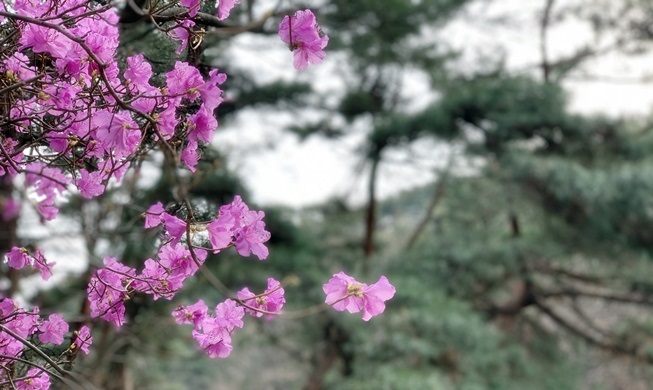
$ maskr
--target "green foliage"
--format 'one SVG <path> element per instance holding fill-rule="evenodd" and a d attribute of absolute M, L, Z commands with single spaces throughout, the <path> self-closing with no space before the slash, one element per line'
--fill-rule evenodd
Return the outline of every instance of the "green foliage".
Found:
<path fill-rule="evenodd" d="M 382 65 L 398 62 L 402 63 L 411 57 L 406 57 L 409 38 L 419 36 L 425 25 L 434 26 L 445 21 L 454 12 L 467 2 L 466 0 L 432 0 L 424 1 L 394 0 L 381 2 L 370 0 L 363 0 L 354 2 L 343 0 L 333 0 L 320 15 L 330 36 L 330 47 L 334 50 L 345 49 L 348 53 L 350 58 L 364 67 L 371 64 Z M 428 52 L 432 58 L 442 55 L 432 48 L 421 52 L 425 56 Z"/>

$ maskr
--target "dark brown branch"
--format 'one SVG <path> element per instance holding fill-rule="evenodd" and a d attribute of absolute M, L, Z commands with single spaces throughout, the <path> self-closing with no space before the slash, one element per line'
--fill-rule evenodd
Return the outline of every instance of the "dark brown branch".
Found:
<path fill-rule="evenodd" d="M 565 277 L 571 279 L 586 283 L 598 285 L 603 285 L 605 280 L 601 277 L 596 275 L 591 275 L 585 274 L 578 272 L 573 271 L 547 264 L 537 264 L 529 267 L 531 271 L 541 272 L 547 274 L 551 274 Z"/>
<path fill-rule="evenodd" d="M 365 224 L 366 228 L 364 242 L 363 246 L 365 259 L 364 262 L 364 272 L 367 272 L 369 264 L 369 257 L 374 253 L 374 237 L 376 225 L 376 210 L 377 206 L 376 193 L 376 184 L 378 173 L 378 169 L 381 159 L 381 152 L 377 151 L 371 158 L 371 164 L 368 186 L 368 201 Z"/>

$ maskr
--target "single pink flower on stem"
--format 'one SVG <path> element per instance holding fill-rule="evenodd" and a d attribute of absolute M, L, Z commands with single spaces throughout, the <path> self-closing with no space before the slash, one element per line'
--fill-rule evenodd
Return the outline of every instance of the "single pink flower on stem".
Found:
<path fill-rule="evenodd" d="M 162 215 L 165 211 L 161 202 L 157 202 L 157 203 L 149 207 L 147 211 L 144 213 L 145 219 L 145 228 L 150 228 L 158 226 L 163 223 L 162 219 Z"/>
<path fill-rule="evenodd" d="M 231 213 L 227 212 L 225 213 L 221 212 L 219 216 L 213 222 L 209 223 L 206 227 L 214 253 L 216 253 L 230 245 L 232 241 L 232 234 L 231 230 L 235 223 L 235 218 Z M 222 210 L 227 206 L 223 206 Z"/>
<path fill-rule="evenodd" d="M 242 256 L 248 256 L 252 254 L 256 255 L 261 260 L 267 259 L 269 253 L 268 248 L 262 245 L 270 239 L 271 235 L 265 228 L 265 224 L 262 220 L 265 215 L 263 211 L 249 211 L 242 215 L 242 221 L 243 225 L 241 229 L 235 232 L 235 246 L 238 252 Z"/>
<path fill-rule="evenodd" d="M 24 248 L 13 247 L 10 252 L 6 254 L 8 261 L 8 266 L 15 269 L 21 269 L 30 263 L 30 257 L 27 250 Z"/>
<path fill-rule="evenodd" d="M 203 103 L 197 112 L 188 119 L 188 136 L 189 140 L 194 141 L 199 140 L 205 142 L 211 142 L 214 131 L 218 128 L 218 123 L 213 114 Z"/>
<path fill-rule="evenodd" d="M 192 331 L 193 338 L 199 343 L 200 347 L 204 349 L 205 354 L 212 358 L 224 358 L 228 357 L 233 349 L 231 337 L 231 335 L 227 328 L 218 325 L 213 317 L 206 317 L 202 326 L 203 332 L 196 330 Z"/>
<path fill-rule="evenodd" d="M 139 92 L 144 92 L 148 91 L 150 87 L 149 80 L 152 76 L 152 68 L 150 64 L 145 61 L 143 54 L 140 54 L 126 58 L 128 66 L 124 73 L 125 79 L 135 86 Z"/>
<path fill-rule="evenodd" d="M 64 334 L 68 332 L 69 328 L 68 324 L 64 321 L 62 315 L 54 313 L 50 315 L 46 321 L 38 327 L 38 331 L 43 332 L 39 334 L 39 340 L 44 343 L 51 343 L 57 345 L 61 344 L 64 338 Z"/>
<path fill-rule="evenodd" d="M 235 301 L 231 299 L 228 299 L 218 304 L 215 309 L 216 317 L 216 321 L 218 325 L 227 328 L 231 332 L 236 327 L 241 328 L 244 326 L 242 319 L 245 313 L 244 309 Z"/>
<path fill-rule="evenodd" d="M 180 325 L 183 324 L 193 324 L 196 328 L 201 327 L 201 325 L 208 312 L 208 308 L 202 300 L 198 300 L 195 304 L 187 306 L 180 306 L 172 312 L 173 317 L 175 318 L 175 322 Z"/>
<path fill-rule="evenodd" d="M 90 330 L 88 326 L 82 326 L 82 328 L 76 333 L 76 337 L 74 343 L 76 347 L 87 355 L 89 354 L 89 348 L 94 340 L 91 335 Z"/>
<path fill-rule="evenodd" d="M 85 169 L 80 169 L 80 176 L 77 182 L 77 186 L 79 190 L 82 197 L 89 199 L 100 195 L 105 192 L 105 187 L 102 183 L 104 176 L 102 171 L 89 172 Z"/>
<path fill-rule="evenodd" d="M 188 44 L 189 39 L 191 34 L 190 32 L 191 27 L 195 26 L 194 22 L 186 18 L 181 24 L 174 28 L 170 32 L 171 38 L 180 41 L 175 53 L 178 55 L 185 49 Z"/>
<path fill-rule="evenodd" d="M 260 317 L 264 314 L 268 314 L 266 318 L 270 318 L 272 314 L 279 314 L 285 302 L 284 294 L 285 292 L 280 283 L 280 282 L 272 278 L 268 278 L 268 286 L 264 293 L 257 295 L 253 293 L 246 287 L 237 293 L 238 299 L 245 305 L 245 311 L 256 317 Z"/>
<path fill-rule="evenodd" d="M 198 163 L 200 158 L 199 147 L 197 141 L 191 140 L 183 150 L 180 156 L 181 160 L 191 172 L 196 172 L 196 167 Z"/>
<path fill-rule="evenodd" d="M 170 243 L 165 245 L 160 248 L 158 254 L 159 262 L 166 268 L 167 272 L 170 276 L 182 275 L 184 279 L 195 274 L 199 268 L 199 266 L 203 264 L 207 256 L 207 252 L 202 249 L 194 249 L 195 258 L 193 258 L 193 254 L 184 246 Z"/>
<path fill-rule="evenodd" d="M 279 26 L 278 34 L 282 41 L 287 44 L 289 48 L 294 54 L 294 59 L 293 64 L 296 69 L 302 70 L 307 68 L 308 64 L 317 64 L 321 63 L 325 56 L 324 49 L 328 43 L 328 37 L 322 33 L 320 28 L 312 11 L 307 9 L 303 11 L 298 11 L 291 17 L 286 15 Z"/>
<path fill-rule="evenodd" d="M 393 297 L 396 291 L 385 276 L 381 276 L 377 283 L 368 286 L 367 284 L 358 282 L 353 278 L 341 272 L 334 275 L 327 283 L 323 285 L 323 290 L 327 295 L 325 303 L 332 306 L 335 310 L 340 311 L 346 310 L 352 313 L 363 311 L 362 319 L 368 321 L 374 316 L 378 315 L 384 312 L 385 308 L 385 302 Z"/>
<path fill-rule="evenodd" d="M 186 222 L 182 220 L 177 217 L 171 215 L 164 211 L 161 218 L 164 223 L 165 229 L 168 234 L 172 239 L 171 244 L 175 245 L 179 242 L 184 233 L 186 233 Z"/>
<path fill-rule="evenodd" d="M 38 249 L 34 254 L 34 258 L 33 267 L 41 273 L 41 278 L 46 281 L 52 276 L 52 272 L 51 268 L 57 263 L 55 262 L 48 262 L 43 255 Z"/>
<path fill-rule="evenodd" d="M 140 142 L 141 136 L 140 128 L 127 111 L 121 111 L 114 113 L 107 110 L 99 110 L 94 115 L 92 120 L 96 130 L 95 138 L 100 144 L 103 150 L 110 154 L 112 153 L 116 158 L 122 158 L 130 155 L 135 152 Z"/>

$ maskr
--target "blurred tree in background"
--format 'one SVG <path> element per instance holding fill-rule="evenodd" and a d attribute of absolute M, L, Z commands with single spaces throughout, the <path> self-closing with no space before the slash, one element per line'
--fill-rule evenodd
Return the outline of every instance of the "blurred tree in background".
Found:
<path fill-rule="evenodd" d="M 310 118 L 302 117 L 289 130 L 301 138 L 322 137 L 336 143 L 354 127 L 365 133 L 358 152 L 366 170 L 367 204 L 357 208 L 337 199 L 303 210 L 278 208 L 265 210 L 272 237 L 270 258 L 253 272 L 235 257 L 209 258 L 206 263 L 221 281 L 199 279 L 186 293 L 188 302 L 237 289 L 246 278 L 285 277 L 289 314 L 269 322 L 259 322 L 239 335 L 232 358 L 217 362 L 198 354 L 172 320 L 167 302 L 134 299 L 128 306 L 130 325 L 117 333 L 107 323 L 96 326 L 96 353 L 78 367 L 101 389 L 270 388 L 325 389 L 491 389 L 644 388 L 652 381 L 653 231 L 653 175 L 651 156 L 653 141 L 649 119 L 619 119 L 570 113 L 565 83 L 568 79 L 600 77 L 586 64 L 607 52 L 638 56 L 650 50 L 653 6 L 645 1 L 582 0 L 574 2 L 543 0 L 537 16 L 541 61 L 526 71 L 509 70 L 501 57 L 464 69 L 458 68 L 458 54 L 440 41 L 440 29 L 476 0 L 327 1 L 315 10 L 330 38 L 327 55 L 334 56 L 344 91 L 327 97 L 312 83 L 282 79 L 264 82 L 223 55 L 241 34 L 274 36 L 277 18 L 305 4 L 289 1 L 276 4 L 246 0 L 233 12 L 240 25 L 217 25 L 180 56 L 198 65 L 226 64 L 228 100 L 217 112 L 222 127 L 248 106 L 317 113 Z M 146 161 L 138 174 L 149 178 L 150 184 L 68 204 L 69 218 L 79 226 L 94 266 L 108 249 L 130 266 L 150 257 L 155 237 L 141 229 L 140 213 L 156 198 L 174 208 L 174 189 L 162 161 Z M 381 273 L 390 276 L 398 292 L 383 318 L 362 324 L 358 318 L 319 311 L 324 278 L 341 268 L 376 280 Z M 405 149 L 426 139 L 448 146 L 449 154 L 432 156 L 444 162 L 433 183 L 381 202 L 378 198 L 379 167 L 386 162 L 388 151 Z M 206 148 L 197 173 L 189 179 L 192 202 L 207 209 L 246 192 L 240 178 L 228 168 L 224 150 Z M 141 52 L 162 72 L 175 61 L 173 45 L 128 5 L 122 13 L 122 49 L 125 56 Z M 551 27 L 573 18 L 592 27 L 596 38 L 572 53 L 555 58 L 547 42 Z M 62 306 L 79 313 L 88 273 L 36 297 L 42 308 Z M 418 111 L 411 108 L 409 77 L 422 77 L 435 98 Z M 144 8 L 146 2 L 137 0 L 132 4 Z"/>

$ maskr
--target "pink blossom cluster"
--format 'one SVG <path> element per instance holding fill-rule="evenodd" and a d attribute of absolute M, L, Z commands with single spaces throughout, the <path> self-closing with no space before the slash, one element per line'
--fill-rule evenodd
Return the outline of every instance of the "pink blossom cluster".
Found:
<path fill-rule="evenodd" d="M 18 390 L 49 390 L 51 385 L 49 375 L 43 370 L 39 368 L 32 368 L 27 372 L 25 376 L 16 381 L 16 386 L 14 387 Z"/>
<path fill-rule="evenodd" d="M 180 244 L 168 243 L 160 248 L 156 259 L 147 259 L 142 270 L 138 272 L 133 268 L 120 263 L 114 258 L 110 257 L 104 258 L 104 267 L 98 270 L 90 280 L 87 291 L 92 317 L 99 317 L 120 328 L 125 322 L 125 308 L 124 303 L 132 294 L 141 293 L 152 295 L 155 300 L 161 297 L 170 301 L 180 289 L 187 278 L 193 276 L 205 260 L 207 252 L 201 249 L 196 249 L 192 252 Z"/>
<path fill-rule="evenodd" d="M 104 258 L 104 267 L 98 270 L 89 283 L 87 291 L 91 306 L 91 316 L 103 318 L 118 327 L 125 323 L 125 310 L 124 301 L 134 293 L 142 293 L 152 295 L 155 300 L 161 297 L 171 300 L 182 287 L 185 280 L 196 273 L 207 257 L 207 250 L 192 245 L 192 237 L 182 241 L 182 237 L 191 232 L 196 232 L 205 228 L 208 232 L 213 251 L 217 252 L 233 244 L 240 255 L 247 256 L 253 253 L 263 260 L 267 255 L 269 250 L 262 244 L 269 239 L 270 235 L 265 229 L 265 224 L 262 220 L 264 212 L 250 210 L 238 195 L 232 203 L 221 207 L 219 216 L 211 223 L 191 223 L 190 227 L 187 222 L 165 211 L 160 201 L 149 208 L 144 215 L 146 229 L 163 225 L 163 236 L 165 243 L 159 249 L 156 259 L 146 259 L 143 268 L 140 272 L 119 262 L 113 257 Z"/>
<path fill-rule="evenodd" d="M 213 112 L 223 101 L 221 86 L 227 77 L 216 69 L 203 76 L 197 68 L 178 60 L 163 83 L 153 84 L 151 66 L 141 54 L 127 58 L 125 70 L 121 71 L 116 54 L 119 43 L 118 16 L 114 7 L 84 0 L 59 0 L 54 8 L 48 1 L 38 2 L 15 0 L 11 13 L 4 7 L 0 9 L 0 21 L 10 18 L 16 22 L 18 45 L 0 60 L 0 76 L 18 87 L 8 89 L 12 103 L 9 115 L 12 136 L 0 135 L 0 177 L 26 174 L 25 183 L 34 189 L 38 211 L 47 220 L 55 219 L 58 209 L 57 201 L 70 186 L 76 188 L 80 195 L 89 199 L 103 194 L 110 182 L 120 182 L 131 163 L 155 142 L 173 151 L 184 166 L 194 172 L 200 157 L 200 144 L 210 142 L 218 124 Z M 322 61 L 328 37 L 322 33 L 312 12 L 306 9 L 285 17 L 279 26 L 279 36 L 294 52 L 296 69 L 305 69 L 309 63 L 317 64 Z M 202 0 L 180 0 L 179 4 L 187 10 L 168 22 L 172 24 L 164 29 L 172 38 L 180 41 L 179 53 L 198 32 L 194 30 Z M 217 7 L 218 20 L 226 19 L 239 0 L 219 0 Z M 53 161 L 72 161 L 71 165 L 55 168 Z M 251 251 L 261 258 L 259 245 L 241 251 Z M 196 108 L 189 110 L 191 102 Z"/>
<path fill-rule="evenodd" d="M 2 329 L 0 335 L 0 364 L 11 364 L 15 358 L 19 358 L 29 349 L 25 340 L 32 339 L 45 344 L 63 345 L 69 330 L 69 325 L 59 313 L 50 314 L 45 320 L 39 313 L 38 307 L 28 311 L 21 308 L 15 301 L 9 298 L 2 298 L 0 302 L 0 325 Z M 42 370 L 35 368 L 28 371 L 25 376 L 16 380 L 16 389 L 48 389 L 50 385 L 50 377 Z M 70 351 L 79 349 L 88 354 L 92 339 L 88 326 L 82 326 L 68 347 Z"/>
<path fill-rule="evenodd" d="M 218 218 L 217 218 L 206 226 L 214 253 L 233 244 L 238 252 L 242 256 L 248 256 L 252 254 L 256 255 L 260 261 L 266 259 L 269 253 L 267 247 L 263 244 L 270 239 L 270 234 L 265 228 L 265 224 L 262 220 L 265 215 L 263 211 L 255 211 L 249 210 L 248 206 L 243 202 L 240 196 L 235 196 L 232 204 L 221 206 Z"/>
<path fill-rule="evenodd" d="M 251 210 L 237 194 L 231 204 L 221 206 L 217 218 L 208 223 L 193 225 L 193 230 L 201 229 L 203 225 L 208 234 L 212 249 L 214 253 L 233 245 L 241 256 L 256 255 L 261 261 L 268 257 L 269 252 L 264 243 L 270 239 L 270 233 L 265 229 L 264 212 Z M 145 212 L 145 227 L 150 228 L 164 224 L 165 236 L 173 243 L 177 244 L 188 229 L 186 222 L 166 212 L 159 201 Z"/>
<path fill-rule="evenodd" d="M 253 293 L 246 287 L 237 293 L 238 300 L 246 308 L 246 312 L 256 317 L 261 317 L 264 313 L 268 319 L 275 315 L 279 314 L 285 302 L 285 292 L 280 282 L 272 278 L 268 278 L 267 288 L 264 293 L 257 295 Z"/>
<path fill-rule="evenodd" d="M 269 277 L 267 289 L 263 293 L 256 295 L 250 292 L 248 288 L 244 288 L 237 293 L 238 299 L 227 299 L 215 306 L 215 315 L 209 315 L 207 305 L 201 300 L 192 305 L 179 307 L 171 313 L 178 324 L 192 324 L 194 328 L 192 335 L 199 345 L 209 357 L 213 358 L 217 357 L 224 358 L 228 357 L 233 349 L 232 342 L 232 336 L 236 328 L 243 328 L 243 318 L 246 312 L 258 318 L 264 314 L 271 316 L 279 314 L 285 302 L 284 291 L 279 281 Z"/>
<path fill-rule="evenodd" d="M 278 34 L 282 41 L 287 44 L 294 55 L 294 59 L 293 64 L 296 69 L 302 70 L 307 68 L 308 64 L 320 64 L 325 57 L 324 49 L 328 43 L 328 36 L 322 33 L 320 28 L 312 11 L 308 10 L 298 11 L 292 16 L 285 16 L 279 26 Z"/>
<path fill-rule="evenodd" d="M 56 218 L 62 198 L 72 191 L 87 199 L 101 196 L 110 185 L 120 183 L 131 165 L 156 149 L 165 150 L 164 155 L 180 167 L 195 173 L 203 144 L 210 143 L 218 126 L 215 111 L 224 102 L 222 87 L 228 77 L 216 69 L 203 73 L 189 63 L 179 61 L 162 77 L 154 77 L 152 67 L 142 54 L 127 57 L 124 64 L 118 64 L 119 29 L 116 8 L 109 4 L 84 0 L 14 0 L 9 11 L 0 0 L 0 28 L 14 29 L 5 35 L 18 38 L 14 46 L 6 46 L 0 57 L 0 77 L 3 81 L 3 91 L 11 105 L 0 135 L 0 180 L 10 181 L 21 174 L 39 213 L 46 221 Z M 151 295 L 153 299 L 172 300 L 188 278 L 193 277 L 203 265 L 209 252 L 217 253 L 232 246 L 242 256 L 254 256 L 263 261 L 269 254 L 266 244 L 270 238 L 262 211 L 251 210 L 237 195 L 230 204 L 222 206 L 211 221 L 195 221 L 191 214 L 184 219 L 166 210 L 160 202 L 151 206 L 144 215 L 146 228 L 161 228 L 162 240 L 155 257 L 145 260 L 141 267 L 131 267 L 109 256 L 91 278 L 87 288 L 91 317 L 99 317 L 120 328 L 126 321 L 125 302 L 135 294 Z M 285 303 L 284 290 L 279 281 L 269 277 L 265 292 L 256 294 L 245 286 L 235 296 L 217 304 L 212 314 L 202 300 L 190 306 L 181 306 L 172 313 L 177 324 L 193 324 L 192 336 L 209 357 L 227 357 L 232 351 L 232 337 L 236 328 L 242 328 L 244 315 L 270 318 L 280 313 Z M 70 330 L 62 315 L 54 313 L 43 319 L 36 308 L 26 311 L 5 297 L 0 303 L 0 365 L 17 360 L 28 347 L 37 348 L 44 344 L 63 345 Z M 341 311 L 362 312 L 365 321 L 385 311 L 385 304 L 396 292 L 385 277 L 369 286 L 339 272 L 325 285 L 326 303 Z M 303 69 L 323 61 L 328 40 L 309 9 L 284 18 L 279 26 L 279 36 L 294 53 L 294 68 Z M 200 0 L 180 0 L 172 6 L 181 11 L 155 26 L 179 42 L 177 54 L 201 41 L 203 32 Z M 43 279 L 50 279 L 52 266 L 39 251 L 14 246 L 6 256 L 9 268 L 21 269 L 29 265 L 40 272 Z M 45 370 L 34 366 L 21 377 L 13 377 L 16 389 L 49 389 L 51 380 Z M 70 335 L 69 353 L 88 352 L 92 341 L 90 329 L 84 326 Z M 21 205 L 10 196 L 0 200 L 0 220 L 9 221 L 17 218 Z M 217 19 L 224 20 L 241 0 L 218 0 Z M 153 21 L 158 10 L 149 9 Z M 1 380 L 12 374 L 0 373 Z"/>
<path fill-rule="evenodd" d="M 17 21 L 19 41 L 15 51 L 8 53 L 0 62 L 0 76 L 16 86 L 29 84 L 30 88 L 9 88 L 12 104 L 9 116 L 11 130 L 0 136 L 0 177 L 25 173 L 25 184 L 33 189 L 39 213 L 47 220 L 55 219 L 58 210 L 57 201 L 69 187 L 74 187 L 84 198 L 92 198 L 103 194 L 109 181 L 120 182 L 131 162 L 153 144 L 158 143 L 173 151 L 185 167 L 194 172 L 199 159 L 201 144 L 210 142 L 218 124 L 213 112 L 223 101 L 221 85 L 227 78 L 215 68 L 204 77 L 197 68 L 178 60 L 162 84 L 152 84 L 152 67 L 141 54 L 127 58 L 124 73 L 120 70 L 116 54 L 119 42 L 118 17 L 114 8 L 83 0 L 61 0 L 52 8 L 48 3 L 17 0 L 14 7 L 15 14 L 0 9 L 0 15 Z M 56 161 L 70 161 L 72 165 L 52 164 Z M 220 9 L 228 14 L 226 3 Z M 193 103 L 197 109 L 187 109 Z M 36 138 L 39 142 L 25 142 Z"/>

